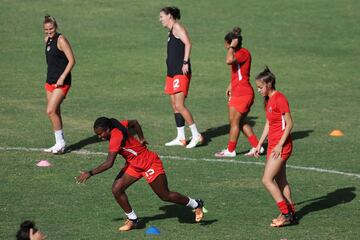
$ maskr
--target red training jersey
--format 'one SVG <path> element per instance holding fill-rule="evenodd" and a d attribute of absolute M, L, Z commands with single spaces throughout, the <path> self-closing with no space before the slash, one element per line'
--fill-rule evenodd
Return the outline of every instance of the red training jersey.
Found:
<path fill-rule="evenodd" d="M 126 162 L 128 164 L 140 171 L 145 171 L 150 168 L 153 161 L 157 156 L 157 154 L 147 149 L 148 148 L 128 132 L 128 137 L 124 147 L 121 147 L 121 143 L 123 138 L 122 132 L 119 129 L 115 128 L 111 130 L 109 146 L 109 152 L 116 152 L 122 155 Z M 128 128 L 128 120 L 124 120 L 119 122 L 127 128 Z"/>
<path fill-rule="evenodd" d="M 245 48 L 242 48 L 235 52 L 234 57 L 236 58 L 236 62 L 231 65 L 231 89 L 232 87 L 231 94 L 232 96 L 236 97 L 248 95 L 254 95 L 253 89 L 249 81 L 250 76 L 251 60 L 251 55 L 249 51 Z"/>
<path fill-rule="evenodd" d="M 270 147 L 276 146 L 280 140 L 284 132 L 286 124 L 284 117 L 285 113 L 290 113 L 290 109 L 288 101 L 286 97 L 280 92 L 276 91 L 270 98 L 267 103 L 266 108 L 266 117 L 269 123 L 268 142 Z M 285 142 L 291 142 L 290 134 Z"/>

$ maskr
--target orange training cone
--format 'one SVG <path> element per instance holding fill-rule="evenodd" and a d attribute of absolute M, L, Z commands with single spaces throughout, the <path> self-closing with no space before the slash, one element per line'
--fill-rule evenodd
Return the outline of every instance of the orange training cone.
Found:
<path fill-rule="evenodd" d="M 340 130 L 336 129 L 332 131 L 331 132 L 329 135 L 335 137 L 339 137 L 344 136 L 344 133 Z"/>

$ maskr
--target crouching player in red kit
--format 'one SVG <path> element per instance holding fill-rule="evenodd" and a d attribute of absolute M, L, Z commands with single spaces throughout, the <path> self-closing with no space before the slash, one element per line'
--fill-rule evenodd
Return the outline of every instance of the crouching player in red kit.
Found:
<path fill-rule="evenodd" d="M 120 122 L 115 119 L 111 119 L 104 117 L 99 117 L 94 124 L 94 131 L 101 139 L 109 141 L 109 151 L 106 161 L 97 167 L 89 171 L 83 172 L 77 178 L 77 183 L 82 183 L 92 176 L 110 169 L 113 165 L 117 155 L 118 154 L 122 155 L 126 162 L 124 168 L 120 171 L 113 184 L 112 189 L 113 194 L 116 200 L 125 213 L 127 217 L 124 225 L 119 228 L 119 231 L 128 231 L 136 227 L 139 221 L 137 216 L 129 202 L 125 190 L 134 183 L 144 176 L 152 189 L 161 200 L 174 203 L 179 204 L 193 208 L 195 213 L 195 221 L 200 222 L 203 217 L 203 201 L 199 199 L 195 200 L 179 193 L 170 191 L 168 187 L 167 178 L 161 161 L 159 157 L 156 153 L 149 150 L 145 145 L 147 143 L 143 135 L 142 129 L 137 120 L 125 120 Z M 136 132 L 138 139 L 133 136 L 129 133 L 129 128 Z"/>
<path fill-rule="evenodd" d="M 259 74 L 256 78 L 256 85 L 260 94 L 264 97 L 264 101 L 266 113 L 266 123 L 261 137 L 255 151 L 255 156 L 259 157 L 260 148 L 266 137 L 268 137 L 268 142 L 267 159 L 263 176 L 262 181 L 265 187 L 270 193 L 277 204 L 281 213 L 277 218 L 273 219 L 270 226 L 275 227 L 280 227 L 298 223 L 295 213 L 294 203 L 291 197 L 291 190 L 286 175 L 286 163 L 292 152 L 292 140 L 290 134 L 293 124 L 289 106 L 287 99 L 284 95 L 275 89 L 275 76 L 267 66 L 264 71 Z"/>

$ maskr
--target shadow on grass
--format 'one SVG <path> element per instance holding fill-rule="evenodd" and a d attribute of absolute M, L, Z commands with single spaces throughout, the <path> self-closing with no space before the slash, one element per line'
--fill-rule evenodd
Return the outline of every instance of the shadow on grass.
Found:
<path fill-rule="evenodd" d="M 92 136 L 81 140 L 76 143 L 73 144 L 66 147 L 65 153 L 69 153 L 69 152 L 81 149 L 87 145 L 88 145 L 100 142 L 103 141 L 96 135 L 94 135 Z"/>
<path fill-rule="evenodd" d="M 314 130 L 302 130 L 304 131 L 300 131 L 292 132 L 291 135 L 292 140 L 302 139 L 307 137 L 311 134 L 310 133 L 314 132 Z"/>
<path fill-rule="evenodd" d="M 163 211 L 164 213 L 159 214 L 152 216 L 150 216 L 140 217 L 140 221 L 138 226 L 136 228 L 141 229 L 145 228 L 147 223 L 151 221 L 172 218 L 178 218 L 179 223 L 185 223 L 192 224 L 196 223 L 194 217 L 195 219 L 194 214 L 190 208 L 180 205 L 175 204 L 173 205 L 166 205 L 159 208 L 159 210 Z M 214 220 L 203 220 L 198 224 L 203 225 L 209 225 L 213 223 L 219 221 L 216 219 L 212 219 Z M 123 218 L 116 218 L 112 220 L 115 221 L 120 221 L 125 219 Z"/>
<path fill-rule="evenodd" d="M 229 134 L 230 129 L 230 125 L 229 124 L 225 124 L 220 126 L 206 129 L 205 131 L 201 133 L 205 140 L 204 139 L 204 143 L 200 146 L 199 147 L 203 146 L 207 146 L 210 141 L 211 143 L 212 138 L 215 138 L 220 136 Z M 259 117 L 253 117 L 249 116 L 251 117 L 247 117 L 247 123 L 252 127 L 254 127 L 256 123 L 255 120 Z"/>
<path fill-rule="evenodd" d="M 293 141 L 297 141 L 296 140 L 305 138 L 309 136 L 310 134 L 311 133 L 315 131 L 313 130 L 304 130 L 302 131 L 296 131 L 291 133 L 291 137 Z M 266 156 L 267 152 L 268 143 L 266 140 L 263 145 L 263 147 L 265 150 L 263 154 L 264 155 Z M 243 151 L 241 152 L 237 152 L 237 154 L 244 154 L 248 152 L 249 151 Z"/>
<path fill-rule="evenodd" d="M 300 219 L 306 215 L 312 212 L 318 211 L 330 208 L 340 204 L 344 204 L 350 202 L 354 199 L 355 199 L 356 195 L 354 192 L 356 188 L 354 187 L 346 187 L 348 188 L 344 188 L 338 189 L 323 196 L 296 203 L 296 205 L 300 205 L 308 202 L 312 202 L 304 206 L 299 210 L 298 210 L 296 214 L 298 217 Z"/>

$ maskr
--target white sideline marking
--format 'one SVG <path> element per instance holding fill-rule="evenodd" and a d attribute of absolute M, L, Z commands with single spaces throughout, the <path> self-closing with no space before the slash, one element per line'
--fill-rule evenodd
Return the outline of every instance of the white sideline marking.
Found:
<path fill-rule="evenodd" d="M 175 156 L 168 156 L 159 155 L 161 158 L 166 159 L 171 159 L 191 161 L 196 161 L 217 162 L 221 162 L 239 164 L 264 165 L 266 164 L 264 162 L 254 161 L 247 161 L 228 159 L 220 159 L 198 158 L 191 158 Z M 286 164 L 287 168 L 290 168 L 302 170 L 319 172 L 335 174 L 360 178 L 360 174 L 354 173 L 350 173 L 333 170 L 319 168 L 313 167 L 305 167 Z M 0 147 L 1 152 L 2 151 L 20 151 L 37 152 L 41 152 L 45 149 L 41 148 L 37 148 L 15 147 Z M 107 153 L 101 152 L 94 152 L 86 150 L 75 150 L 68 153 L 73 153 L 83 155 L 107 155 Z"/>

